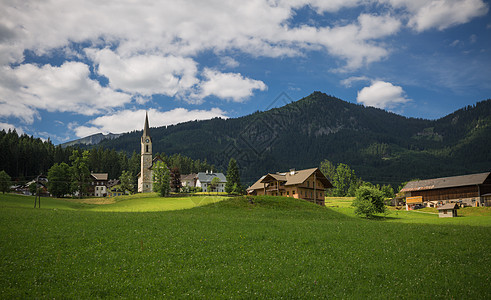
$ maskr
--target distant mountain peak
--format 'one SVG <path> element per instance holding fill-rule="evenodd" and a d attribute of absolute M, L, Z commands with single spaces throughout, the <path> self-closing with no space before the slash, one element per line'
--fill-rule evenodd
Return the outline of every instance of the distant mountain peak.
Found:
<path fill-rule="evenodd" d="M 115 134 L 111 133 L 105 134 L 101 133 L 97 133 L 89 136 L 72 141 L 61 144 L 61 147 L 65 148 L 65 147 L 77 145 L 81 144 L 86 145 L 95 145 L 100 143 L 101 141 L 106 140 L 111 140 L 117 138 L 123 134 Z"/>

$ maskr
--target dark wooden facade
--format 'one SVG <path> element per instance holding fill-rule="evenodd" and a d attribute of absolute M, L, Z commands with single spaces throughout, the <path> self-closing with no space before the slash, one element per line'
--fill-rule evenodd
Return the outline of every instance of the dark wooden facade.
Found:
<path fill-rule="evenodd" d="M 422 197 L 423 204 L 438 205 L 453 202 L 458 202 L 463 205 L 478 206 L 489 206 L 486 195 L 491 194 L 491 173 L 486 173 L 474 174 L 450 177 L 431 179 L 410 182 L 400 191 L 406 193 L 406 197 Z"/>

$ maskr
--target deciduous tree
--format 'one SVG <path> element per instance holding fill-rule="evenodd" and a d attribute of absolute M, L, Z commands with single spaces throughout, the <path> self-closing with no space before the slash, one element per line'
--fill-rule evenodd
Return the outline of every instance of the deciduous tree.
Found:
<path fill-rule="evenodd" d="M 175 167 L 173 167 L 170 172 L 171 182 L 170 180 L 171 190 L 174 192 L 180 192 L 181 187 L 182 187 L 180 171 L 179 172 L 179 168 Z"/>
<path fill-rule="evenodd" d="M 133 174 L 129 171 L 123 171 L 119 179 L 120 179 L 120 187 L 124 194 L 127 190 L 128 191 L 132 193 L 134 192 L 134 185 Z"/>
<path fill-rule="evenodd" d="M 80 199 L 83 193 L 87 190 L 90 173 L 88 166 L 89 156 L 89 152 L 85 150 L 82 154 L 77 150 L 73 150 L 72 155 L 70 158 L 72 165 L 70 168 L 70 170 L 72 181 L 72 190 L 78 192 Z"/>
<path fill-rule="evenodd" d="M 170 193 L 170 174 L 169 170 L 167 166 L 164 162 L 160 161 L 156 161 L 158 162 L 153 166 L 153 191 L 159 193 L 161 197 L 168 196 Z"/>
<path fill-rule="evenodd" d="M 51 194 L 56 197 L 61 197 L 65 195 L 70 193 L 70 168 L 67 164 L 62 162 L 61 164 L 56 163 L 49 169 L 48 174 L 48 189 Z"/>
<path fill-rule="evenodd" d="M 10 190 L 11 182 L 11 177 L 3 170 L 1 171 L 0 172 L 0 191 L 2 191 L 2 193 L 8 192 Z"/>
<path fill-rule="evenodd" d="M 217 187 L 220 181 L 221 180 L 217 177 L 213 177 L 209 185 L 208 186 L 208 192 L 210 192 L 214 191 Z"/>
<path fill-rule="evenodd" d="M 379 190 L 373 187 L 365 186 L 361 186 L 356 192 L 356 197 L 353 201 L 351 205 L 355 207 L 355 214 L 360 216 L 371 217 L 377 213 L 385 213 L 384 197 L 383 193 Z"/>

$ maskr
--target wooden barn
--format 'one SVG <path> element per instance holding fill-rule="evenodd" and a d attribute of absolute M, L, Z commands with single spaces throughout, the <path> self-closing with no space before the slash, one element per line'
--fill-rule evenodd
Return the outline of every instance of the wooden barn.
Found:
<path fill-rule="evenodd" d="M 409 210 L 417 206 L 438 207 L 448 203 L 456 203 L 460 206 L 491 206 L 491 172 L 467 175 L 412 181 L 408 183 L 400 190 L 406 194 L 406 208 Z"/>

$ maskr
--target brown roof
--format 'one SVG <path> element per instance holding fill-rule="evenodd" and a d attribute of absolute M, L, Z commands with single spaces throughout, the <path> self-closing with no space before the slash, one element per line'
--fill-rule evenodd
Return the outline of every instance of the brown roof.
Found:
<path fill-rule="evenodd" d="M 484 173 L 466 175 L 449 177 L 432 179 L 413 181 L 407 183 L 401 191 L 402 192 L 418 191 L 423 190 L 440 189 L 445 188 L 465 186 L 483 184 L 488 178 L 491 173 L 488 172 Z"/>
<path fill-rule="evenodd" d="M 329 181 L 324 175 L 318 168 L 314 168 L 310 169 L 302 170 L 295 171 L 293 176 L 291 172 L 287 172 L 272 174 L 271 173 L 263 176 L 251 186 L 246 190 L 254 190 L 264 188 L 264 183 L 268 183 L 274 181 L 281 181 L 285 182 L 285 185 L 293 185 L 300 184 L 304 182 L 314 173 L 316 173 L 316 178 L 321 181 L 326 188 L 330 188 L 333 186 Z"/>
<path fill-rule="evenodd" d="M 91 173 L 91 176 L 95 178 L 93 179 L 100 180 L 108 180 L 108 173 Z"/>
<path fill-rule="evenodd" d="M 181 181 L 188 180 L 192 180 L 196 178 L 197 178 L 197 174 L 195 173 L 190 173 L 192 174 L 182 175 L 181 177 Z"/>
<path fill-rule="evenodd" d="M 453 209 L 458 208 L 458 205 L 455 203 L 449 203 L 444 205 L 443 205 L 437 208 L 437 210 L 442 210 Z"/>

